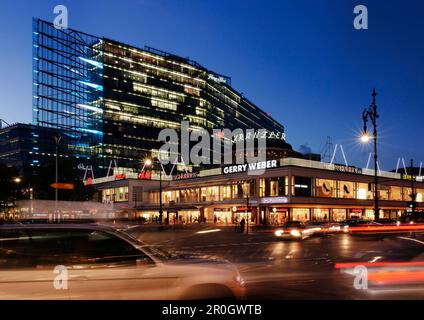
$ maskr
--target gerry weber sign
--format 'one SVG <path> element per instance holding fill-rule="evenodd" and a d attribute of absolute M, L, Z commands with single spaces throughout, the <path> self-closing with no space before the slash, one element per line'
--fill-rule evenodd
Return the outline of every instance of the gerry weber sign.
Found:
<path fill-rule="evenodd" d="M 222 169 L 223 174 L 228 174 L 244 172 L 274 168 L 278 167 L 277 166 L 277 160 L 269 160 L 267 161 L 262 161 L 244 164 L 236 165 L 234 165 L 223 167 L 223 171 Z"/>

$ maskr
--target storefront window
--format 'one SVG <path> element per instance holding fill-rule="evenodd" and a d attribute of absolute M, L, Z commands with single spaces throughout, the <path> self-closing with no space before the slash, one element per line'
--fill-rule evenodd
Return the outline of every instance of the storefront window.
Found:
<path fill-rule="evenodd" d="M 114 201 L 113 196 L 113 189 L 106 189 L 102 190 L 102 202 L 107 203 L 113 202 Z"/>
<path fill-rule="evenodd" d="M 308 177 L 294 177 L 294 195 L 297 196 L 311 197 L 312 193 L 311 190 L 311 181 L 312 179 Z"/>
<path fill-rule="evenodd" d="M 332 209 L 332 220 L 336 222 L 338 222 L 346 220 L 346 209 Z"/>
<path fill-rule="evenodd" d="M 312 209 L 312 221 L 328 221 L 329 217 L 329 209 L 314 208 L 316 209 Z"/>
<path fill-rule="evenodd" d="M 337 184 L 335 180 L 320 179 L 316 179 L 316 196 L 319 197 L 329 198 L 333 198 L 337 197 L 337 187 L 336 189 Z"/>
<path fill-rule="evenodd" d="M 362 217 L 362 209 L 348 209 L 349 213 L 348 218 L 351 219 L 361 219 Z"/>
<path fill-rule="evenodd" d="M 249 190 L 250 186 L 248 182 L 240 181 L 232 186 L 233 192 L 233 197 L 234 199 L 238 199 L 245 198 L 248 193 L 249 195 Z"/>
<path fill-rule="evenodd" d="M 166 191 L 168 192 L 163 192 L 162 197 L 164 203 L 170 203 L 168 202 L 172 201 L 172 192 L 170 191 Z"/>
<path fill-rule="evenodd" d="M 401 201 L 402 199 L 402 188 L 400 187 L 395 186 L 391 186 L 390 189 L 390 200 Z"/>
<path fill-rule="evenodd" d="M 259 179 L 259 197 L 263 197 L 267 196 L 265 194 L 265 179 L 261 178 L 263 179 Z"/>
<path fill-rule="evenodd" d="M 366 183 L 358 183 L 357 195 L 356 197 L 357 199 L 366 200 L 373 199 L 373 194 L 372 189 L 370 184 Z"/>
<path fill-rule="evenodd" d="M 217 186 L 213 186 L 215 187 L 205 187 L 201 188 L 201 201 L 218 201 L 219 199 L 219 187 Z"/>
<path fill-rule="evenodd" d="M 287 220 L 287 209 L 281 208 L 272 208 L 271 210 L 270 208 L 269 219 L 269 224 L 274 225 L 280 225 L 284 224 Z"/>
<path fill-rule="evenodd" d="M 282 196 L 286 195 L 285 190 L 285 177 L 280 177 L 276 178 L 268 178 L 266 179 L 266 183 L 269 184 L 269 196 Z"/>
<path fill-rule="evenodd" d="M 368 220 L 374 220 L 375 218 L 374 210 L 372 209 L 366 209 L 365 212 L 365 216 L 364 214 L 363 219 Z M 380 217 L 382 213 L 382 212 L 380 209 Z"/>
<path fill-rule="evenodd" d="M 382 186 L 380 185 L 378 189 L 378 195 L 380 200 L 388 200 L 389 198 L 389 187 L 387 186 Z"/>
<path fill-rule="evenodd" d="M 342 181 L 340 181 L 339 184 L 339 197 L 342 198 L 354 199 L 355 186 L 354 182 Z"/>
<path fill-rule="evenodd" d="M 159 192 L 151 192 L 149 195 L 150 203 L 154 204 L 158 204 L 159 202 Z"/>
<path fill-rule="evenodd" d="M 117 202 L 121 202 L 128 201 L 128 187 L 118 187 L 120 188 L 115 188 L 115 201 Z"/>
<path fill-rule="evenodd" d="M 220 186 L 220 191 L 221 199 L 220 199 L 221 201 L 226 200 L 230 200 L 231 198 L 231 186 L 229 185 L 227 186 Z"/>
<path fill-rule="evenodd" d="M 293 208 L 292 215 L 292 221 L 300 221 L 304 222 L 309 220 L 310 218 L 310 209 L 304 208 Z"/>
<path fill-rule="evenodd" d="M 416 189 L 416 201 L 419 202 L 423 202 L 424 190 L 424 189 Z"/>
<path fill-rule="evenodd" d="M 227 224 L 232 223 L 232 213 L 230 209 L 215 209 L 214 211 L 214 215 L 213 220 L 214 218 L 214 223 L 223 224 Z"/>
<path fill-rule="evenodd" d="M 181 224 L 194 223 L 198 222 L 199 216 L 200 216 L 200 212 L 196 210 L 190 211 L 192 210 L 181 210 L 183 211 L 168 212 L 169 223 L 174 224 Z"/>
<path fill-rule="evenodd" d="M 199 200 L 199 189 L 195 188 L 192 188 L 188 189 L 184 189 L 180 190 L 180 199 L 182 203 L 193 202 L 198 202 Z"/>
<path fill-rule="evenodd" d="M 411 194 L 412 196 L 412 189 L 410 188 L 404 188 L 403 191 L 404 191 L 403 194 L 403 201 L 411 201 L 412 199 Z"/>

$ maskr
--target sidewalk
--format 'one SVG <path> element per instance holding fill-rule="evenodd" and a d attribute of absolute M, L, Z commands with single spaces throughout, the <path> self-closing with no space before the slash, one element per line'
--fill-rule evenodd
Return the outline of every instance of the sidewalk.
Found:
<path fill-rule="evenodd" d="M 161 224 L 163 225 L 157 224 L 128 224 L 119 226 L 116 224 L 111 226 L 116 226 L 124 228 L 128 228 L 132 231 L 154 232 L 161 231 L 173 231 L 177 232 L 182 231 L 205 231 L 209 230 L 218 229 L 225 232 L 240 233 L 240 225 L 230 224 L 224 225 L 220 224 L 208 223 L 198 223 L 196 224 Z M 271 232 L 277 227 L 275 226 L 253 225 L 249 225 L 249 229 L 248 233 L 265 232 Z M 243 233 L 246 233 L 246 227 L 245 229 Z"/>

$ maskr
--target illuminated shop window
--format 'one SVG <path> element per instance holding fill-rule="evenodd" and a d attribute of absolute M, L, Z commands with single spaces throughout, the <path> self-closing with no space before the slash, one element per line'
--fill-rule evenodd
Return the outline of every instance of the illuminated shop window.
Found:
<path fill-rule="evenodd" d="M 412 199 L 411 194 L 412 196 L 412 189 L 410 188 L 403 188 L 403 201 L 411 201 Z"/>
<path fill-rule="evenodd" d="M 335 180 L 321 179 L 317 179 L 316 182 L 316 197 L 335 198 L 337 197 L 337 183 Z"/>
<path fill-rule="evenodd" d="M 128 201 L 128 187 L 119 187 L 114 189 L 115 197 L 115 201 L 117 202 L 121 202 Z"/>
<path fill-rule="evenodd" d="M 329 209 L 315 208 L 313 209 L 312 210 L 312 221 L 328 221 L 329 217 L 330 210 Z"/>
<path fill-rule="evenodd" d="M 402 188 L 397 186 L 391 186 L 390 189 L 390 200 L 401 201 L 402 199 Z"/>
<path fill-rule="evenodd" d="M 306 208 L 293 208 L 292 211 L 292 221 L 303 221 L 301 222 L 309 221 L 310 217 L 310 209 Z"/>
<path fill-rule="evenodd" d="M 419 202 L 423 202 L 424 189 L 417 189 L 416 192 L 416 201 Z"/>
<path fill-rule="evenodd" d="M 262 177 L 259 181 L 259 197 L 265 197 L 265 179 L 263 178 Z"/>
<path fill-rule="evenodd" d="M 334 208 L 336 209 L 332 209 L 332 220 L 336 222 L 338 222 L 346 220 L 347 216 L 347 211 L 346 209 L 342 209 Z"/>
<path fill-rule="evenodd" d="M 355 196 L 355 182 L 341 181 L 339 183 L 339 197 L 342 198 L 353 199 Z"/>
<path fill-rule="evenodd" d="M 373 196 L 372 185 L 367 183 L 358 183 L 357 198 L 358 199 L 365 200 L 369 199 L 367 200 L 373 199 Z"/>
<path fill-rule="evenodd" d="M 365 212 L 364 217 L 363 215 L 362 219 L 369 220 L 374 220 L 375 218 L 374 210 L 372 209 L 366 209 Z M 380 212 L 381 213 L 383 213 L 381 209 Z"/>
<path fill-rule="evenodd" d="M 389 198 L 389 187 L 387 186 L 382 186 L 382 185 L 378 187 L 378 196 L 380 200 L 388 200 Z"/>
<path fill-rule="evenodd" d="M 219 188 L 218 186 L 214 186 L 212 187 L 205 187 L 201 188 L 201 201 L 219 201 Z"/>
<path fill-rule="evenodd" d="M 231 186 L 229 185 L 227 186 L 220 186 L 220 191 L 221 199 L 220 199 L 221 201 L 226 200 L 230 200 L 231 198 Z"/>

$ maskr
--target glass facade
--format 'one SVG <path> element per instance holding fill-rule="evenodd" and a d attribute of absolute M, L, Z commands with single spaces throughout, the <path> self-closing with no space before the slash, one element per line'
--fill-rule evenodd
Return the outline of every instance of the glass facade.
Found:
<path fill-rule="evenodd" d="M 70 29 L 57 29 L 50 23 L 35 18 L 33 30 L 34 73 L 33 122 L 38 125 L 60 129 L 75 140 L 68 146 L 69 152 L 83 156 L 92 155 L 104 165 L 108 165 L 111 159 L 117 159 L 120 167 L 138 169 L 141 160 L 148 156 L 157 156 L 162 142 L 158 141 L 159 132 L 165 128 L 179 130 L 182 121 L 189 121 L 191 130 L 203 128 L 211 132 L 212 129 L 265 129 L 273 134 L 272 139 L 291 149 L 284 141 L 285 136 L 284 127 L 231 87 L 231 79 L 209 70 L 192 60 L 148 47 L 141 49 L 108 39 L 96 37 Z M 171 158 L 181 160 L 176 153 Z"/>
<path fill-rule="evenodd" d="M 33 124 L 43 127 L 58 129 L 67 138 L 67 142 L 63 144 L 67 154 L 71 154 L 81 157 L 101 156 L 103 135 L 102 125 L 103 107 L 103 40 L 99 38 L 69 29 L 56 29 L 52 24 L 38 19 L 33 19 Z"/>
<path fill-rule="evenodd" d="M 102 190 L 102 202 L 106 203 L 117 202 L 124 202 L 128 201 L 128 186 L 124 186 L 124 187 L 111 188 L 105 189 Z"/>

